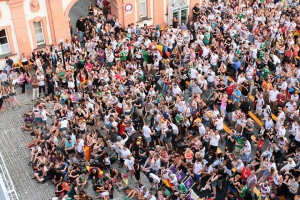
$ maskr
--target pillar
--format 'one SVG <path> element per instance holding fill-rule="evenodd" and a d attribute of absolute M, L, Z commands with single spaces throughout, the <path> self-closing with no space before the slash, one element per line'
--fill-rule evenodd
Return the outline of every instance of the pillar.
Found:
<path fill-rule="evenodd" d="M 51 15 L 51 18 L 49 15 L 50 27 L 53 36 L 52 41 L 55 45 L 59 44 L 61 40 L 65 40 L 66 38 L 70 38 L 69 30 L 69 26 L 66 26 L 66 24 L 63 7 L 62 0 L 46 0 L 49 1 L 48 7 L 49 8 L 47 9 L 51 11 L 47 14 Z"/>
<path fill-rule="evenodd" d="M 164 27 L 166 24 L 164 20 L 166 11 L 164 5 L 163 5 L 165 0 L 164 1 L 160 0 L 153 0 L 153 8 L 154 6 L 153 13 L 153 24 L 154 26 L 159 25 L 160 27 Z"/>
<path fill-rule="evenodd" d="M 13 22 L 14 26 L 14 30 L 16 35 L 19 52 L 15 52 L 18 53 L 19 53 L 20 56 L 23 52 L 27 55 L 30 55 L 32 50 L 29 39 L 29 36 L 27 26 L 26 17 L 23 5 L 24 4 L 24 0 L 11 0 L 7 2 L 9 4 L 11 12 Z"/>

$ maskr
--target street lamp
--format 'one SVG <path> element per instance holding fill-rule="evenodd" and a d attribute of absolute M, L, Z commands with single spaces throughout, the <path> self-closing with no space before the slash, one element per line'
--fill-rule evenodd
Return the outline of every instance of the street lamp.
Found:
<path fill-rule="evenodd" d="M 63 66 L 66 71 L 66 67 L 64 53 L 63 42 L 62 41 L 60 42 L 62 55 Z"/>

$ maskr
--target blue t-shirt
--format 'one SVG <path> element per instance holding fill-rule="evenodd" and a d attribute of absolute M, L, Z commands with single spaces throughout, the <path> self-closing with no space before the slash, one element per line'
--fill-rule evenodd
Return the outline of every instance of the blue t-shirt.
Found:
<path fill-rule="evenodd" d="M 74 142 L 70 141 L 72 142 L 70 144 L 67 140 L 65 143 L 66 148 L 72 148 L 70 147 L 74 146 Z"/>
<path fill-rule="evenodd" d="M 240 96 L 238 99 L 235 95 L 232 95 L 232 100 L 236 100 L 236 102 L 239 102 L 240 101 L 241 93 L 241 91 L 240 90 L 236 90 L 235 88 L 234 93 L 238 96 Z"/>

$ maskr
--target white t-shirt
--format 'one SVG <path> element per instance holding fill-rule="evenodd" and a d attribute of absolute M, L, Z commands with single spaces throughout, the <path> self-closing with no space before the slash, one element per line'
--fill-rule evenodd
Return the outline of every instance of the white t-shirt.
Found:
<path fill-rule="evenodd" d="M 249 151 L 249 152 L 244 153 L 247 155 L 250 155 L 251 154 L 251 145 L 249 141 L 246 141 L 246 143 L 244 144 L 244 148 L 243 149 L 244 151 Z M 250 151 L 249 150 L 250 150 Z"/>
<path fill-rule="evenodd" d="M 152 132 L 150 128 L 146 126 L 143 126 L 143 133 L 144 137 L 148 138 L 151 137 L 151 132 Z"/>
<path fill-rule="evenodd" d="M 216 138 L 212 136 L 210 142 L 211 145 L 214 146 L 218 146 L 218 142 L 220 139 L 220 135 L 218 135 L 220 134 L 216 135 Z"/>
<path fill-rule="evenodd" d="M 44 79 L 45 79 L 44 75 L 38 75 L 37 78 L 39 82 L 38 85 L 40 86 L 44 86 L 45 84 Z"/>
<path fill-rule="evenodd" d="M 196 162 L 195 161 L 193 170 L 194 174 L 198 174 L 197 175 L 201 174 L 200 170 L 202 169 L 202 165 L 199 161 L 199 163 Z"/>
<path fill-rule="evenodd" d="M 277 96 L 279 93 L 279 92 L 277 89 L 276 91 L 272 90 L 269 92 L 270 100 L 270 101 L 274 102 L 277 101 Z"/>
<path fill-rule="evenodd" d="M 84 141 L 82 138 L 77 144 L 76 148 L 79 153 L 81 153 L 83 151 L 84 145 Z"/>
<path fill-rule="evenodd" d="M 132 156 L 130 160 L 129 159 L 125 159 L 124 163 L 128 168 L 128 170 L 133 170 L 134 160 L 134 159 Z"/>
<path fill-rule="evenodd" d="M 47 121 L 47 119 L 46 110 L 42 110 L 41 113 L 41 117 L 43 121 Z"/>

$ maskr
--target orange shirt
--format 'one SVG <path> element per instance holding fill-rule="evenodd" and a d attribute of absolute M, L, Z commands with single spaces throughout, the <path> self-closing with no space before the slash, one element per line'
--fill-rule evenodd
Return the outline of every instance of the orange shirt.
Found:
<path fill-rule="evenodd" d="M 67 182 L 63 182 L 62 185 L 62 189 L 65 191 L 69 191 L 69 186 Z"/>

